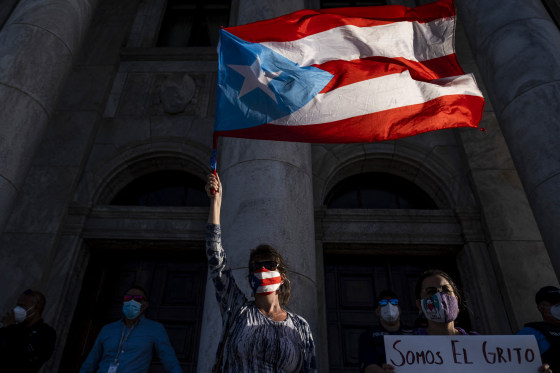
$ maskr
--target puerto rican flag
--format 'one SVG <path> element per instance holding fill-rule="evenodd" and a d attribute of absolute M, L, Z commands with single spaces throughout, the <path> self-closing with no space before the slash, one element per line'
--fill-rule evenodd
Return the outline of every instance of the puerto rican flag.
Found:
<path fill-rule="evenodd" d="M 214 140 L 219 136 L 317 143 L 347 143 L 391 140 L 439 129 L 462 127 L 478 127 L 483 112 L 484 100 L 472 74 L 465 74 L 457 60 L 454 47 L 456 20 L 453 0 L 440 0 L 433 3 L 411 8 L 400 6 L 388 6 L 303 10 L 276 18 L 221 30 L 219 50 L 219 68 Z"/>

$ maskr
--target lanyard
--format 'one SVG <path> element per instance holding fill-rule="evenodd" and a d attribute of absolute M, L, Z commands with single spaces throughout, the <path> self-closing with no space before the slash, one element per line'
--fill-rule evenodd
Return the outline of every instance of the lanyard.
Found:
<path fill-rule="evenodd" d="M 118 363 L 118 359 L 122 349 L 123 344 L 126 342 L 135 326 L 137 325 L 135 324 L 133 325 L 125 336 L 126 327 L 126 323 L 123 327 L 120 340 L 118 349 L 117 354 L 114 360 L 115 365 L 116 364 Z"/>

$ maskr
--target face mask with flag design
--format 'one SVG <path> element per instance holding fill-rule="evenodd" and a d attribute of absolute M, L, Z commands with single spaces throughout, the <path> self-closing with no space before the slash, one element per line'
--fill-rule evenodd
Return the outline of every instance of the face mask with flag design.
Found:
<path fill-rule="evenodd" d="M 424 314 L 428 320 L 440 323 L 448 323 L 454 321 L 458 315 L 458 302 L 456 296 L 444 293 L 438 292 L 430 297 L 421 300 L 421 307 Z"/>
<path fill-rule="evenodd" d="M 273 293 L 278 290 L 282 283 L 282 278 L 280 272 L 276 271 L 272 271 L 267 269 L 264 267 L 260 269 L 253 272 L 250 276 L 250 283 L 253 290 L 254 294 L 263 295 L 267 295 Z"/>

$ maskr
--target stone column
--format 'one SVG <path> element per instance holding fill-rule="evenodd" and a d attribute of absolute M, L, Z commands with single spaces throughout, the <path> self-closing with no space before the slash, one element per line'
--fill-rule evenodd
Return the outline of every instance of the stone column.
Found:
<path fill-rule="evenodd" d="M 310 325 L 316 342 L 318 326 L 317 286 L 316 279 L 316 259 L 314 229 L 314 213 L 312 193 L 311 148 L 308 144 L 237 139 L 225 138 L 220 143 L 218 169 L 224 188 L 224 200 L 222 206 L 222 240 L 237 282 L 250 296 L 250 289 L 247 281 L 249 250 L 262 243 L 267 243 L 278 249 L 289 266 L 289 276 L 292 286 L 292 297 L 288 308 L 306 319 Z M 209 372 L 214 359 L 217 344 L 221 331 L 221 320 L 212 282 L 208 282 L 197 372 Z M 303 1 L 294 0 L 281 2 L 241 2 L 238 20 L 239 24 L 275 17 L 303 8 Z"/>
<path fill-rule="evenodd" d="M 27 173 L 36 150 L 54 110 L 55 103 L 71 68 L 73 59 L 89 26 L 93 12 L 98 0 L 21 0 L 0 32 L 0 211 L 0 233 L 3 229 L 10 214 L 17 194 Z"/>
<path fill-rule="evenodd" d="M 491 101 L 517 170 L 520 177 L 556 273 L 560 278 L 560 128 L 559 124 L 560 112 L 560 44 L 560 32 L 545 10 L 540 0 L 489 1 L 485 0 L 457 0 L 458 16 L 464 26 Z"/>

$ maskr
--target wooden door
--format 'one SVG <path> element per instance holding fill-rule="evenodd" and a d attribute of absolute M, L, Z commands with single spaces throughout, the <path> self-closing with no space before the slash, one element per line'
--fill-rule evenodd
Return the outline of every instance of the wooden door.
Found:
<path fill-rule="evenodd" d="M 61 365 L 60 372 L 78 372 L 80 366 L 87 356 L 99 332 L 104 325 L 122 318 L 122 296 L 132 285 L 139 285 L 146 289 L 150 303 L 146 313 L 146 318 L 163 323 L 184 372 L 196 372 L 207 266 L 203 245 L 180 252 L 160 250 L 156 252 L 101 250 L 93 253 L 84 278 L 82 289 L 70 331 Z M 164 372 L 163 366 L 156 357 L 151 365 L 150 373 Z"/>
<path fill-rule="evenodd" d="M 383 289 L 390 289 L 399 295 L 402 309 L 401 321 L 406 325 L 413 326 L 418 316 L 418 309 L 416 308 L 414 290 L 416 281 L 424 270 L 431 268 L 438 268 L 447 272 L 458 281 L 458 276 L 454 257 L 442 256 L 371 256 L 344 254 L 330 254 L 326 250 L 325 257 L 325 280 L 327 315 L 327 326 L 330 373 L 357 372 L 359 364 L 358 357 L 358 343 L 360 334 L 370 326 L 378 324 L 378 319 L 375 313 L 377 296 Z"/>

